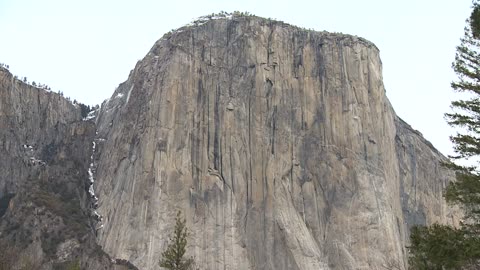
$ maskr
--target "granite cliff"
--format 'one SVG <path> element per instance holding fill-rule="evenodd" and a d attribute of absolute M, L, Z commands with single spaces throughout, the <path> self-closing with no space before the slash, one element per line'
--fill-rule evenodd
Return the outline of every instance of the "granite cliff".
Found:
<path fill-rule="evenodd" d="M 19 80 L 4 68 L 0 68 L 0 251 L 0 269 L 69 269 L 78 265 L 84 269 L 128 269 L 128 263 L 121 261 L 117 264 L 107 255 L 95 241 L 95 225 L 94 213 L 90 205 L 93 200 L 87 195 L 88 185 L 88 171 L 95 133 L 95 125 L 93 121 L 82 121 L 80 107 L 58 94 L 35 87 Z"/>
<path fill-rule="evenodd" d="M 77 108 L 62 98 L 27 86 L 17 87 L 11 75 L 0 76 L 0 145 L 5 154 L 1 154 L 0 199 L 14 194 L 4 216 L 0 218 L 1 235 L 12 236 L 3 224 L 15 219 L 16 207 L 34 200 L 28 197 L 31 189 L 50 181 L 67 190 L 56 193 L 70 195 L 83 216 L 87 216 L 85 240 L 91 246 L 98 244 L 112 257 L 128 260 L 141 269 L 159 269 L 158 262 L 172 228 L 177 209 L 184 212 L 191 232 L 188 249 L 201 269 L 406 269 L 408 230 L 413 224 L 456 223 L 456 217 L 441 198 L 443 189 L 455 176 L 438 164 L 445 159 L 429 142 L 396 115 L 385 94 L 379 50 L 369 41 L 349 35 L 309 31 L 280 22 L 252 16 L 235 15 L 206 18 L 167 34 L 156 42 L 148 54 L 137 64 L 128 77 L 102 105 L 92 120 L 82 121 Z M 40 167 L 28 167 L 30 156 L 45 163 Z M 88 260 L 78 255 L 84 266 Z M 80 239 L 68 236 L 61 239 Z"/>
<path fill-rule="evenodd" d="M 99 211 L 104 217 L 104 227 L 97 240 L 112 255 L 130 260 L 143 269 L 158 269 L 157 261 L 166 244 L 165 237 L 170 232 L 176 209 L 184 210 L 192 233 L 189 250 L 203 269 L 381 269 L 385 266 L 406 267 L 408 229 L 411 225 L 454 221 L 443 201 L 442 190 L 454 176 L 438 164 L 445 158 L 415 131 L 396 116 L 386 96 L 382 80 L 382 68 L 378 47 L 365 39 L 347 35 L 308 31 L 279 22 L 248 16 L 236 16 L 198 22 L 165 35 L 136 66 L 128 78 L 102 106 L 97 121 L 98 137 L 106 140 L 99 146 L 97 172 Z"/>

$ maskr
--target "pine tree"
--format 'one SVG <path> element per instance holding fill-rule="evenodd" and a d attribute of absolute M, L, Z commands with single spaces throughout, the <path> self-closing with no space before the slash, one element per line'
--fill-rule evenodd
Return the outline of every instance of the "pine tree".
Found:
<path fill-rule="evenodd" d="M 468 98 L 455 101 L 450 104 L 454 112 L 445 115 L 449 125 L 459 128 L 458 133 L 450 138 L 454 146 L 455 156 L 450 156 L 451 162 L 445 165 L 455 171 L 456 181 L 449 184 L 445 193 L 447 202 L 459 205 L 464 211 L 466 217 L 459 228 L 436 224 L 430 227 L 416 226 L 411 231 L 411 241 L 409 263 L 411 268 L 416 269 L 479 269 L 480 263 L 480 168 L 474 165 L 466 166 L 454 162 L 461 160 L 477 159 L 480 155 L 480 5 L 478 0 L 473 0 L 471 17 L 466 20 L 465 34 L 456 50 L 456 55 L 452 67 L 458 78 L 451 85 L 456 92 L 467 93 Z"/>
<path fill-rule="evenodd" d="M 448 122 L 451 126 L 463 128 L 461 129 L 465 130 L 450 138 L 453 143 L 456 156 L 451 157 L 453 160 L 474 158 L 480 156 L 480 6 L 478 2 L 474 1 L 473 10 L 465 28 L 465 36 L 461 40 L 461 45 L 457 47 L 457 51 L 453 68 L 458 77 L 458 81 L 452 83 L 452 87 L 455 91 L 467 93 L 471 97 L 465 100 L 460 100 L 452 102 L 452 107 L 456 112 L 446 114 Z M 456 171 L 457 178 L 457 182 L 450 184 L 447 190 L 446 197 L 447 201 L 460 204 L 467 212 L 467 217 L 473 221 L 480 221 L 480 175 L 477 166 L 462 166 L 450 164 L 450 167 Z"/>
<path fill-rule="evenodd" d="M 170 270 L 188 270 L 194 268 L 194 262 L 193 258 L 184 258 L 186 252 L 187 238 L 189 233 L 186 226 L 186 220 L 180 216 L 182 216 L 181 211 L 178 211 L 176 218 L 176 222 L 173 235 L 170 239 L 166 250 L 162 253 L 162 257 L 160 261 L 160 266 Z"/>

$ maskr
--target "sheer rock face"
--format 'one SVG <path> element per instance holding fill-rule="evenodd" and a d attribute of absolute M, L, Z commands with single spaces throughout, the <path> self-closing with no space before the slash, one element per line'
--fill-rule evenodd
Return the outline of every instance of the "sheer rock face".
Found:
<path fill-rule="evenodd" d="M 8 269 L 67 269 L 70 264 L 78 263 L 84 269 L 128 269 L 126 265 L 115 265 L 96 243 L 93 231 L 87 192 L 88 170 L 95 132 L 94 121 L 82 121 L 80 108 L 58 94 L 34 87 L 16 79 L 9 71 L 0 67 L 0 249 L 3 254 L 13 254 L 12 264 L 1 264 Z M 27 262 L 31 267 L 26 267 Z"/>
<path fill-rule="evenodd" d="M 80 111 L 75 108 L 69 101 L 55 93 L 48 92 L 26 84 L 18 80 L 7 70 L 0 68 L 0 140 L 2 152 L 0 156 L 0 198 L 7 193 L 15 193 L 31 172 L 34 167 L 30 158 L 38 160 L 47 159 L 44 148 L 55 140 L 60 141 L 66 137 L 65 131 L 68 124 L 77 121 L 81 121 Z"/>
<path fill-rule="evenodd" d="M 97 239 L 112 256 L 131 260 L 142 269 L 159 269 L 158 261 L 172 231 L 176 210 L 183 210 L 190 230 L 189 251 L 202 269 L 383 269 L 389 267 L 406 268 L 406 247 L 409 227 L 414 224 L 456 221 L 442 199 L 442 190 L 454 175 L 439 166 L 439 162 L 445 158 L 417 133 L 396 116 L 385 94 L 378 48 L 369 42 L 353 36 L 307 31 L 281 23 L 252 17 L 214 20 L 195 27 L 185 27 L 160 39 L 143 60 L 139 61 L 129 77 L 102 106 L 97 122 L 98 138 L 107 139 L 99 145 L 96 190 L 100 199 L 99 213 L 104 216 L 104 228 Z"/>
<path fill-rule="evenodd" d="M 457 223 L 457 215 L 445 205 L 441 192 L 454 175 L 439 165 L 445 158 L 416 131 L 396 116 L 385 95 L 378 49 L 366 40 L 346 35 L 307 31 L 285 24 L 255 17 L 234 16 L 180 29 L 160 39 L 103 106 L 96 120 L 96 133 L 93 121 L 82 121 L 79 109 L 61 96 L 24 84 L 0 67 L 0 245 L 7 243 L 18 250 L 41 269 L 64 267 L 66 263 L 78 261 L 86 269 L 134 269 L 130 262 L 118 260 L 115 264 L 95 243 L 93 231 L 103 225 L 97 233 L 97 240 L 112 257 L 129 260 L 141 269 L 158 270 L 158 261 L 172 231 L 177 210 L 183 210 L 190 232 L 188 251 L 202 269 L 405 269 L 409 227 L 415 224 Z M 94 194 L 100 198 L 98 212 L 103 218 L 101 224 L 96 224 L 88 193 L 90 168 L 94 174 Z"/>

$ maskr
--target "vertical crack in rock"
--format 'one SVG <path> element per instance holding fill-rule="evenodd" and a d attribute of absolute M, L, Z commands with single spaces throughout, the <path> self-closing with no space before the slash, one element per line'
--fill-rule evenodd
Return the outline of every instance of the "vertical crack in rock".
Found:
<path fill-rule="evenodd" d="M 446 159 L 416 132 L 397 117 L 386 96 L 382 80 L 382 68 L 378 49 L 370 42 L 356 36 L 309 31 L 277 21 L 238 15 L 201 20 L 165 35 L 135 67 L 126 81 L 120 85 L 108 102 L 104 102 L 96 120 L 99 137 L 108 138 L 95 153 L 95 188 L 92 192 L 102 198 L 97 210 L 105 216 L 104 228 L 98 232 L 98 242 L 113 256 L 131 261 L 142 269 L 159 270 L 156 260 L 164 249 L 173 224 L 176 211 L 182 209 L 191 232 L 187 249 L 202 269 L 381 269 L 387 262 L 396 261 L 402 270 L 406 268 L 406 249 L 410 225 L 456 221 L 456 213 L 446 206 L 440 190 L 454 177 L 452 173 L 436 165 Z"/>

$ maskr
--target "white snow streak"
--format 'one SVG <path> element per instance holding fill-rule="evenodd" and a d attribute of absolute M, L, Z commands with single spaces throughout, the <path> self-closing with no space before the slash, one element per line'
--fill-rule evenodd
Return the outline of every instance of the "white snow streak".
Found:
<path fill-rule="evenodd" d="M 96 110 L 92 110 L 92 112 L 91 110 L 85 118 L 82 119 L 85 121 L 95 118 L 95 116 Z"/>
<path fill-rule="evenodd" d="M 132 85 L 127 95 L 126 103 L 130 102 L 129 101 L 130 96 L 133 89 L 134 85 Z"/>
<path fill-rule="evenodd" d="M 91 160 L 88 171 L 89 179 L 89 187 L 88 192 L 92 201 L 93 201 L 92 207 L 93 213 L 92 211 L 92 213 L 95 219 L 98 223 L 102 223 L 103 217 L 95 210 L 93 210 L 94 209 L 98 207 L 98 198 L 95 194 L 94 187 L 95 178 L 94 180 L 94 168 L 95 164 L 94 163 L 94 159 L 96 148 L 96 143 L 94 140 L 92 143 L 92 154 L 90 158 Z M 97 228 L 97 230 L 103 228 L 103 224 L 100 224 L 100 227 Z M 98 132 L 95 133 L 98 134 Z"/>

